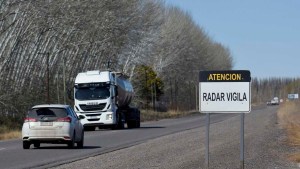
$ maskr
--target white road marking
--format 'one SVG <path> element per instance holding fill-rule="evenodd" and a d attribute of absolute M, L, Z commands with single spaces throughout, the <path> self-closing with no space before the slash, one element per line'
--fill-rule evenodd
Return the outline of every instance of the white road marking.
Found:
<path fill-rule="evenodd" d="M 0 151 L 6 149 L 4 148 L 0 148 Z"/>

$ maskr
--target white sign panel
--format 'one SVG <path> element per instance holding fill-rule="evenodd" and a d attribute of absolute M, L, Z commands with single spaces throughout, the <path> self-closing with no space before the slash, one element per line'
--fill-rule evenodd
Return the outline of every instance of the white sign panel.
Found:
<path fill-rule="evenodd" d="M 249 71 L 204 71 L 200 72 L 199 93 L 199 104 L 200 112 L 205 113 L 242 113 L 242 112 L 246 113 L 251 111 L 251 86 L 250 81 L 251 79 Z"/>
<path fill-rule="evenodd" d="M 288 99 L 299 99 L 299 95 L 297 94 L 288 94 Z"/>

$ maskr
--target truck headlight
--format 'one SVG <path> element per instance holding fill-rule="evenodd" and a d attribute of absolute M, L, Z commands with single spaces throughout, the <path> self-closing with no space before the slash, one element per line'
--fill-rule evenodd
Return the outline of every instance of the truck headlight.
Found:
<path fill-rule="evenodd" d="M 106 120 L 112 120 L 112 114 L 107 114 L 106 116 Z"/>

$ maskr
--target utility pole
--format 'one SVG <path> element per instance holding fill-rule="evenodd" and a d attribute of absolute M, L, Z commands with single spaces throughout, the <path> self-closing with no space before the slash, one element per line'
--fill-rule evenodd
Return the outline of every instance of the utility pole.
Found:
<path fill-rule="evenodd" d="M 46 80 L 46 84 L 47 88 L 46 89 L 46 93 L 47 103 L 50 104 L 50 99 L 49 90 L 50 86 L 49 82 L 50 80 L 49 65 L 49 56 L 50 58 L 49 54 L 50 56 L 49 52 L 46 53 L 47 57 L 46 63 L 47 65 L 47 71 L 46 69 L 47 73 L 46 77 L 47 79 Z"/>
<path fill-rule="evenodd" d="M 111 62 L 111 58 L 107 63 L 107 70 L 110 70 Z"/>
<path fill-rule="evenodd" d="M 198 89 L 197 91 L 198 87 L 197 89 L 197 83 L 195 86 L 195 107 L 197 112 L 198 110 Z"/>
<path fill-rule="evenodd" d="M 154 83 L 154 111 L 157 111 L 156 108 L 157 97 L 156 84 L 156 80 Z"/>
<path fill-rule="evenodd" d="M 50 97 L 49 93 L 50 87 L 50 78 L 49 67 L 49 63 L 50 53 L 48 52 L 45 53 L 41 52 L 37 53 L 39 54 L 46 55 L 46 69 L 45 84 L 45 96 L 46 100 L 45 102 L 49 104 L 50 104 Z"/>
<path fill-rule="evenodd" d="M 64 104 L 66 104 L 66 84 L 65 69 L 65 59 L 63 56 L 63 94 L 64 98 L 63 96 L 64 100 Z"/>

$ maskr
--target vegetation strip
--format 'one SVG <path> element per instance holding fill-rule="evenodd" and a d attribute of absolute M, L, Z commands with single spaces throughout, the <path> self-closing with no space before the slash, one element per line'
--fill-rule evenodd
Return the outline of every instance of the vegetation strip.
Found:
<path fill-rule="evenodd" d="M 300 124 L 299 122 L 300 116 L 299 112 L 300 108 L 300 102 L 298 101 L 294 101 L 290 102 L 286 102 L 285 104 L 281 105 L 278 114 L 279 125 L 284 129 L 285 129 L 287 137 L 286 143 L 291 146 L 299 148 L 300 144 Z M 288 159 L 295 162 L 300 162 L 300 152 L 293 152 L 288 155 Z"/>

